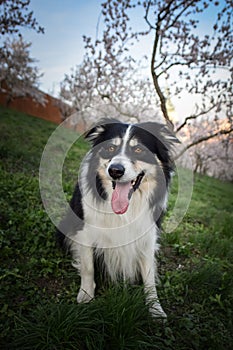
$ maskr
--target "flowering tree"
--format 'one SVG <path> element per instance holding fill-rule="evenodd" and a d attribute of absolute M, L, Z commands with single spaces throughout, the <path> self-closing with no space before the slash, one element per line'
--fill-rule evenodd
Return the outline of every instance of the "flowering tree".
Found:
<path fill-rule="evenodd" d="M 214 120 L 207 117 L 201 119 L 203 120 L 194 119 L 191 127 L 187 125 L 181 129 L 181 137 L 185 140 L 186 138 L 191 145 L 189 155 L 192 160 L 193 168 L 194 172 L 198 172 L 219 178 L 223 180 L 233 181 L 233 140 L 231 132 L 230 134 L 231 124 L 227 118 Z M 185 157 L 180 157 L 181 164 L 185 166 Z M 205 131 L 205 136 L 203 137 L 203 128 Z M 205 143 L 199 141 L 204 138 Z M 214 133 L 215 137 L 212 137 Z"/>
<path fill-rule="evenodd" d="M 105 36 L 111 36 L 112 40 L 107 42 L 113 42 L 112 47 L 120 41 L 122 49 L 129 48 L 129 43 L 146 34 L 152 35 L 151 73 L 155 89 L 160 102 L 161 110 L 166 121 L 170 121 L 167 109 L 164 81 L 168 81 L 170 89 L 174 95 L 182 96 L 184 90 L 190 94 L 195 95 L 200 100 L 193 115 L 183 116 L 183 122 L 175 127 L 178 132 L 192 119 L 196 119 L 210 112 L 218 118 L 221 110 L 230 120 L 232 116 L 232 80 L 233 72 L 232 63 L 233 51 L 232 10 L 233 4 L 232 0 L 219 1 L 191 0 L 158 0 L 136 1 L 132 0 L 116 1 L 108 0 L 102 3 L 102 13 L 106 29 L 103 36 L 103 41 L 106 42 Z M 141 32 L 133 30 L 129 20 L 135 10 L 142 11 L 147 27 Z M 212 29 L 202 36 L 199 26 L 200 22 L 205 19 L 204 15 L 209 14 L 213 17 Z M 95 47 L 100 43 L 96 40 Z"/>
<path fill-rule="evenodd" d="M 29 96 L 41 104 L 45 103 L 45 97 L 38 89 L 40 74 L 38 69 L 35 65 L 36 60 L 30 57 L 30 53 L 29 51 L 31 44 L 24 42 L 19 32 L 21 27 L 26 27 L 35 30 L 39 33 L 44 33 L 44 28 L 41 27 L 33 15 L 33 12 L 29 10 L 30 0 L 2 0 L 0 3 L 0 37 L 3 37 L 7 34 L 19 34 L 18 39 L 5 39 L 0 49 L 0 91 L 6 93 L 8 96 L 7 104 L 9 104 L 13 98 Z"/>
<path fill-rule="evenodd" d="M 142 76 L 141 71 L 142 61 L 139 65 L 128 53 L 128 43 L 132 40 L 136 40 L 139 35 L 146 35 L 142 32 L 128 35 L 128 30 L 124 18 L 119 18 L 119 22 L 115 31 L 120 35 L 120 39 L 115 35 L 114 30 L 110 30 L 109 26 L 103 29 L 102 35 L 94 40 L 86 36 L 83 37 L 86 52 L 82 63 L 73 69 L 71 73 L 66 75 L 64 80 L 61 84 L 61 91 L 60 96 L 64 101 L 69 102 L 76 108 L 78 116 L 89 123 L 100 116 L 109 115 L 116 117 L 120 117 L 126 120 L 137 121 L 156 115 L 158 111 L 158 101 L 153 91 L 152 83 L 149 79 Z M 99 30 L 99 22 L 97 25 L 97 33 Z M 118 5 L 123 9 L 120 1 Z"/>
<path fill-rule="evenodd" d="M 233 98 L 232 83 L 233 72 L 232 61 L 233 54 L 232 47 L 233 43 L 232 16 L 233 0 L 225 0 L 172 0 L 104 0 L 101 6 L 101 13 L 96 30 L 96 38 L 84 37 L 84 41 L 86 53 L 84 64 L 90 76 L 80 84 L 74 84 L 76 78 L 80 79 L 80 70 L 66 78 L 66 94 L 69 90 L 76 101 L 75 95 L 67 85 L 72 84 L 75 89 L 80 88 L 80 101 L 84 101 L 81 95 L 95 90 L 94 95 L 89 93 L 88 102 L 94 102 L 93 96 L 97 96 L 103 100 L 118 108 L 119 113 L 124 117 L 125 102 L 131 101 L 130 96 L 135 96 L 140 102 L 134 105 L 133 114 L 137 115 L 137 119 L 143 118 L 144 112 L 137 108 L 145 101 L 145 105 L 150 106 L 150 120 L 154 116 L 158 106 L 165 121 L 181 134 L 183 130 L 191 129 L 196 130 L 196 136 L 187 139 L 186 150 L 221 135 L 228 139 L 232 133 L 233 116 L 232 103 Z M 141 69 L 130 48 L 146 36 L 150 36 L 151 42 L 150 68 L 152 85 L 148 84 L 147 88 L 143 89 L 143 80 L 136 72 Z M 192 114 L 186 114 L 185 110 L 179 118 L 179 122 L 173 123 L 169 114 L 167 94 L 168 88 L 170 97 L 175 96 L 182 99 L 185 91 L 195 102 Z M 227 119 L 227 128 L 222 123 L 219 129 L 211 127 L 207 129 L 201 126 L 205 115 L 209 121 Z M 208 31 L 200 28 L 205 21 L 206 15 L 213 21 Z M 140 24 L 134 29 L 135 17 L 141 18 Z M 157 93 L 152 97 L 153 90 Z M 193 121 L 198 127 L 193 127 Z"/>
<path fill-rule="evenodd" d="M 18 33 L 20 27 L 27 27 L 35 30 L 42 33 L 44 32 L 44 28 L 41 27 L 33 16 L 33 12 L 29 10 L 30 0 L 0 0 L 0 35 Z"/>
<path fill-rule="evenodd" d="M 22 37 L 19 37 L 19 39 L 6 39 L 3 46 L 0 51 L 0 91 L 6 93 L 8 97 L 8 106 L 13 98 L 18 98 L 22 97 L 29 96 L 39 103 L 44 104 L 45 102 L 45 95 L 38 90 L 39 80 L 41 76 L 38 69 L 35 65 L 35 59 L 31 58 L 29 50 L 31 44 L 23 41 Z"/>
<path fill-rule="evenodd" d="M 158 105 L 154 95 L 152 85 L 149 79 L 143 79 L 132 66 L 126 69 L 122 69 L 120 61 L 117 67 L 117 75 L 114 74 L 114 70 L 111 65 L 105 62 L 105 66 L 100 68 L 99 64 L 104 62 L 91 61 L 88 56 L 83 59 L 82 64 L 72 69 L 71 74 L 67 74 L 61 85 L 60 96 L 63 101 L 71 104 L 77 110 L 77 123 L 81 118 L 86 127 L 99 118 L 105 116 L 109 116 L 122 119 L 133 122 L 145 119 L 155 115 L 158 110 Z"/>

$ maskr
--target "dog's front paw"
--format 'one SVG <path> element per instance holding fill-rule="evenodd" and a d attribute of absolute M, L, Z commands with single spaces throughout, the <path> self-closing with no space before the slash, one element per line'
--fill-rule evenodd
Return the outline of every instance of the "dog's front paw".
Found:
<path fill-rule="evenodd" d="M 80 290 L 77 296 L 77 302 L 80 303 L 87 303 L 91 301 L 94 297 L 94 292 L 89 292 L 89 293 L 83 289 L 80 289 Z"/>

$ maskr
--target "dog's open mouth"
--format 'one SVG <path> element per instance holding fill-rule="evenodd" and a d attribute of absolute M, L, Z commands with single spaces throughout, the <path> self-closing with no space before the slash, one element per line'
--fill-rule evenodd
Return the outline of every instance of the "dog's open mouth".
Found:
<path fill-rule="evenodd" d="M 141 172 L 137 177 L 136 179 L 131 181 L 122 183 L 120 182 L 113 181 L 113 192 L 111 202 L 112 208 L 115 214 L 124 214 L 127 210 L 129 205 L 129 201 L 133 193 L 134 192 L 138 189 L 145 174 L 144 172 Z"/>

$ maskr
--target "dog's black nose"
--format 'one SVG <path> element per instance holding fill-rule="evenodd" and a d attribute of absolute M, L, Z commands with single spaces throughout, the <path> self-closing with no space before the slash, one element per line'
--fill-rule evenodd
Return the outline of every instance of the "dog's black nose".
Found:
<path fill-rule="evenodd" d="M 125 170 L 124 166 L 123 166 L 120 164 L 113 164 L 109 167 L 108 171 L 110 176 L 115 180 L 121 178 L 124 174 Z"/>

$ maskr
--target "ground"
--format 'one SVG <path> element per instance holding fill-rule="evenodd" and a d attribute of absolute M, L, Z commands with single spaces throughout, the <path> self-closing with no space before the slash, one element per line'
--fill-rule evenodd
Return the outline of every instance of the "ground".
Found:
<path fill-rule="evenodd" d="M 76 296 L 80 281 L 70 263 L 70 258 L 57 248 L 54 238 L 54 226 L 48 217 L 41 202 L 38 181 L 38 170 L 42 153 L 48 138 L 55 128 L 54 124 L 6 109 L 0 108 L 0 208 L 0 236 L 1 256 L 0 323 L 1 331 L 0 348 L 16 350 L 24 349 L 66 349 L 124 349 L 229 350 L 233 349 L 233 223 L 233 187 L 231 183 L 224 183 L 212 178 L 195 175 L 192 200 L 188 212 L 179 226 L 171 233 L 162 232 L 158 267 L 160 278 L 158 292 L 161 303 L 168 316 L 166 324 L 154 320 L 148 312 L 148 307 L 145 303 L 142 286 L 110 286 L 100 288 L 97 299 L 86 305 L 76 305 Z M 63 174 L 65 192 L 69 200 L 77 175 L 78 166 L 88 146 L 83 140 L 71 148 L 64 165 Z M 174 204 L 178 187 L 176 177 L 171 188 L 168 216 Z"/>

